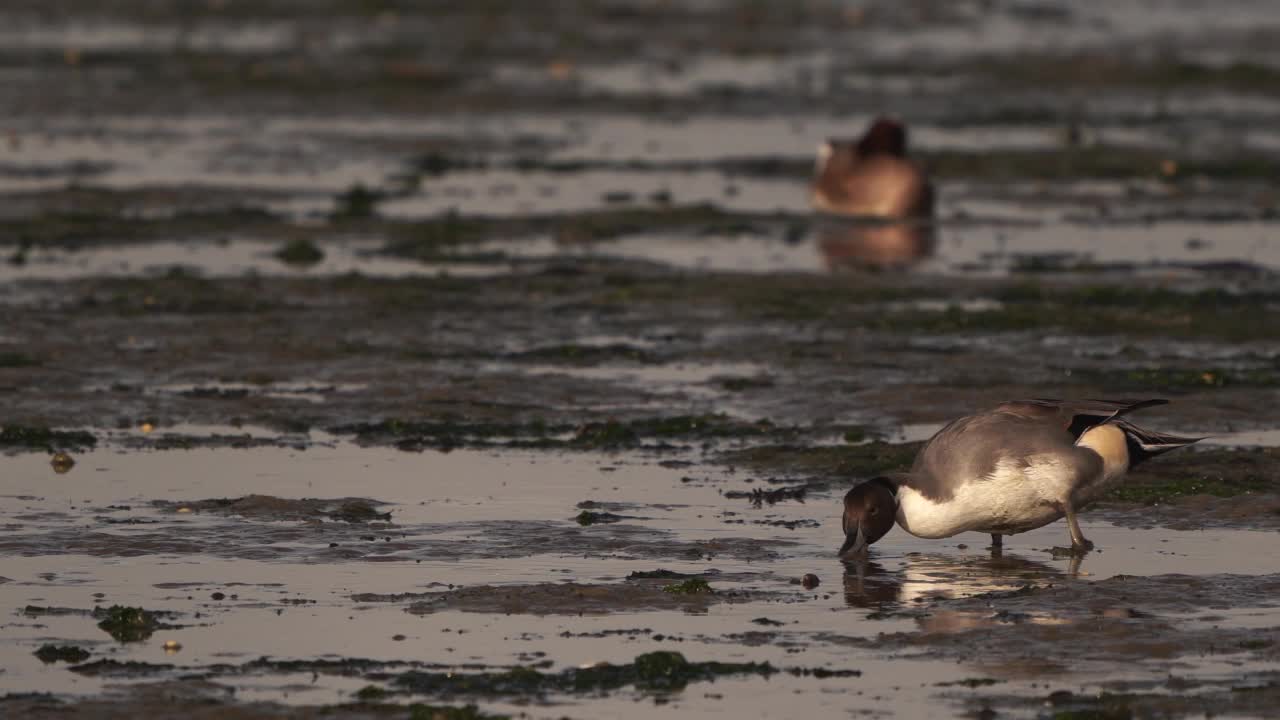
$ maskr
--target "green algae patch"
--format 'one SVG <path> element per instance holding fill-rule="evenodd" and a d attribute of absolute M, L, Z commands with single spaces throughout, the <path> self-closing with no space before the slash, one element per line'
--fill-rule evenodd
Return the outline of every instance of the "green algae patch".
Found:
<path fill-rule="evenodd" d="M 372 502 L 360 499 L 346 501 L 333 510 L 325 513 L 326 517 L 331 520 L 356 524 L 360 524 L 377 521 L 391 521 L 391 512 L 379 512 Z"/>
<path fill-rule="evenodd" d="M 613 420 L 603 422 L 589 423 L 583 426 L 577 431 L 570 443 L 577 447 L 587 449 L 603 449 L 635 446 L 641 443 L 641 435 L 628 424 Z"/>
<path fill-rule="evenodd" d="M 354 697 L 361 702 L 376 702 L 387 697 L 392 694 L 384 688 L 374 685 L 370 685 L 362 688 L 354 693 Z"/>
<path fill-rule="evenodd" d="M 868 313 L 856 306 L 851 310 L 865 327 L 879 331 L 945 334 L 964 333 L 994 333 L 1052 329 L 1085 335 L 1116 335 L 1182 337 L 1236 341 L 1246 341 L 1280 337 L 1280 317 L 1270 309 L 1280 301 L 1280 295 L 1263 292 L 1235 293 L 1217 289 L 1192 292 L 1142 288 L 1094 287 L 1051 288 L 1036 284 L 1010 286 L 992 294 L 999 306 L 970 311 L 955 303 L 940 310 L 913 308 Z"/>
<path fill-rule="evenodd" d="M 43 427 L 15 425 L 5 425 L 0 430 L 0 448 L 40 450 L 50 450 L 56 448 L 83 449 L 95 447 L 97 440 L 93 434 L 85 431 L 58 431 Z"/>
<path fill-rule="evenodd" d="M 138 642 L 148 639 L 160 625 L 154 613 L 139 608 L 114 605 L 104 609 L 100 608 L 93 610 L 94 617 L 99 618 L 98 627 L 107 632 L 118 642 Z"/>
<path fill-rule="evenodd" d="M 1266 483 L 1259 479 L 1231 479 L 1209 475 L 1192 475 L 1192 477 L 1163 479 L 1158 482 L 1146 482 L 1134 484 L 1125 484 L 1107 493 L 1107 500 L 1114 500 L 1122 502 L 1137 502 L 1143 505 L 1163 505 L 1177 501 L 1181 498 L 1200 495 L 1209 495 L 1215 497 L 1233 497 L 1259 491 L 1266 487 Z"/>
<path fill-rule="evenodd" d="M 419 420 L 388 419 L 373 423 L 356 423 L 330 428 L 333 434 L 354 434 L 357 443 L 368 445 L 389 444 L 408 451 L 465 447 L 502 447 L 591 450 L 638 448 L 650 442 L 713 440 L 796 434 L 794 429 L 777 427 L 768 421 L 746 422 L 720 414 L 651 417 L 628 420 L 612 419 L 588 422 L 580 425 L 550 424 L 540 420 L 528 422 L 494 422 L 459 419 Z"/>
<path fill-rule="evenodd" d="M 834 475 L 859 478 L 896 470 L 903 470 L 910 466 L 923 443 L 892 444 L 880 440 L 854 445 L 807 447 L 788 445 L 768 445 L 724 452 L 718 457 L 723 464 L 746 467 L 760 472 L 793 475 Z"/>
<path fill-rule="evenodd" d="M 36 367 L 42 363 L 36 358 L 21 352 L 0 352 L 0 368 L 7 368 L 14 369 L 19 368 Z"/>
<path fill-rule="evenodd" d="M 1280 448 L 1249 448 L 1245 449 L 1217 449 L 1182 452 L 1177 456 L 1143 465 L 1133 471 L 1123 483 L 1110 491 L 1104 499 L 1148 505 L 1171 504 L 1188 497 L 1205 495 L 1219 498 L 1230 498 L 1244 495 L 1280 492 L 1277 471 L 1280 467 Z"/>
<path fill-rule="evenodd" d="M 715 592 L 711 587 L 707 581 L 701 578 L 691 578 L 679 583 L 674 583 L 663 587 L 663 592 L 679 595 L 692 595 L 715 594 Z"/>
<path fill-rule="evenodd" d="M 235 498 L 218 498 L 190 501 L 152 501 L 153 506 L 166 512 L 177 512 L 184 511 L 232 515 L 269 521 L 311 521 L 327 519 L 332 521 L 356 524 L 391 520 L 391 512 L 379 512 L 377 501 L 361 498 L 342 498 L 332 499 L 306 498 L 296 499 L 254 494 Z"/>
<path fill-rule="evenodd" d="M 435 706 L 416 703 L 409 706 L 409 720 L 510 720 L 510 715 L 499 715 L 484 713 L 475 706 L 471 705 L 461 707 Z"/>
<path fill-rule="evenodd" d="M 602 240 L 642 232 L 683 229 L 705 234 L 740 232 L 751 228 L 751 222 L 777 217 L 727 211 L 710 204 L 694 204 L 671 207 L 609 209 L 578 214 L 560 225 L 560 231 L 574 237 L 589 240 Z"/>
<path fill-rule="evenodd" d="M 542 347 L 506 355 L 506 359 L 516 361 L 541 362 L 562 364 L 591 365 L 620 361 L 633 363 L 650 364 L 658 362 L 657 358 L 647 351 L 628 344 L 613 344 L 596 346 L 570 343 Z"/>
<path fill-rule="evenodd" d="M 457 258 L 451 252 L 461 245 L 479 242 L 504 236 L 503 229 L 509 227 L 511 223 L 493 219 L 464 217 L 454 212 L 449 212 L 440 217 L 394 228 L 391 238 L 381 252 L 393 256 L 427 262 Z"/>
<path fill-rule="evenodd" d="M 761 389 L 765 389 L 774 387 L 775 383 L 773 379 L 768 377 L 727 377 L 719 380 L 720 387 L 729 392 L 744 392 Z"/>
<path fill-rule="evenodd" d="M 605 449 L 638 446 L 646 439 L 663 440 L 673 439 L 690 440 L 705 440 L 759 437 L 775 434 L 795 434 L 792 429 L 780 428 L 765 420 L 757 422 L 746 422 L 730 418 L 722 414 L 707 414 L 649 418 L 626 421 L 609 420 L 604 422 L 589 423 L 581 427 L 569 443 L 573 447 L 585 449 Z"/>
<path fill-rule="evenodd" d="M 505 445 L 554 447 L 564 443 L 550 436 L 571 431 L 572 425 L 550 425 L 540 420 L 523 423 L 515 422 L 495 422 L 448 418 L 433 420 L 405 420 L 392 418 L 370 423 L 355 423 L 330 428 L 330 432 L 341 435 L 354 435 L 357 443 L 364 445 L 390 444 L 407 451 L 419 451 L 425 449 L 447 449 L 459 447 L 483 447 Z"/>
<path fill-rule="evenodd" d="M 248 207 L 231 207 L 219 209 L 187 210 L 151 217 L 128 211 L 130 200 L 127 191 L 95 191 L 80 189 L 74 193 L 78 202 L 92 203 L 96 201 L 107 207 L 98 210 L 50 211 L 28 217 L 0 220 L 0 238 L 19 238 L 20 257 L 25 261 L 25 249 L 58 247 L 75 249 L 124 242 L 166 241 L 178 237 L 206 236 L 214 234 L 258 232 L 281 226 L 281 220 L 266 210 Z M 96 200 L 85 195 L 101 193 Z"/>
<path fill-rule="evenodd" d="M 705 612 L 712 604 L 752 602 L 777 597 L 777 593 L 751 590 L 725 589 L 713 592 L 704 577 L 659 571 L 651 573 L 634 573 L 623 582 L 610 583 L 548 582 L 517 585 L 475 585 L 434 592 L 414 594 L 406 611 L 417 616 L 446 611 L 516 615 L 605 615 L 614 613 L 656 610 L 677 610 L 693 613 Z"/>
<path fill-rule="evenodd" d="M 967 678 L 962 680 L 935 683 L 935 687 L 952 687 L 956 686 L 974 689 L 994 685 L 1004 681 L 992 678 Z"/>
<path fill-rule="evenodd" d="M 77 664 L 85 662 L 90 656 L 89 652 L 77 646 L 59 646 L 51 644 L 44 644 L 33 654 L 44 663 L 48 664 L 61 661 L 68 663 Z"/>
<path fill-rule="evenodd" d="M 583 510 L 574 518 L 578 525 L 585 527 L 598 524 L 610 524 L 620 522 L 629 517 L 608 512 Z"/>
<path fill-rule="evenodd" d="M 300 238 L 291 240 L 274 253 L 274 257 L 286 264 L 302 267 L 313 265 L 323 260 L 325 256 L 324 252 L 310 240 Z"/>
<path fill-rule="evenodd" d="M 439 218 L 395 226 L 382 252 L 390 255 L 427 261 L 451 257 L 448 252 L 461 245 L 495 239 L 507 239 L 542 234 L 551 234 L 567 242 L 595 242 L 643 232 L 676 231 L 710 234 L 750 230 L 758 225 L 775 223 L 786 218 L 778 214 L 767 215 L 726 211 L 708 203 L 676 206 L 606 208 L 575 213 L 571 215 L 552 214 L 507 218 L 472 217 L 447 212 Z"/>
<path fill-rule="evenodd" d="M 681 689 L 692 683 L 710 681 L 722 676 L 749 675 L 768 677 L 780 671 L 768 663 L 690 662 L 679 652 L 659 651 L 637 656 L 632 663 L 618 665 L 607 663 L 550 673 L 527 667 L 517 667 L 503 672 L 455 673 L 410 671 L 397 676 L 392 685 L 402 692 L 438 696 L 474 695 L 479 696 L 537 696 L 553 693 L 578 694 L 589 693 L 594 694 L 631 686 L 644 691 L 671 691 Z"/>
<path fill-rule="evenodd" d="M 331 219 L 338 220 L 347 220 L 368 219 L 376 215 L 378 205 L 385 199 L 385 195 L 381 192 L 367 188 L 363 183 L 357 183 L 335 198 Z"/>
<path fill-rule="evenodd" d="M 640 580 L 649 579 L 662 579 L 666 580 L 694 578 L 701 576 L 662 569 L 650 571 L 634 571 L 628 575 L 628 579 Z"/>
<path fill-rule="evenodd" d="M 748 499 L 754 507 L 761 507 L 787 501 L 803 501 L 810 488 L 807 484 L 791 487 L 784 487 L 768 490 L 761 488 L 754 488 L 749 491 L 724 491 L 724 497 L 730 499 Z"/>
<path fill-rule="evenodd" d="M 90 291 L 79 301 L 83 310 L 107 310 L 126 317 L 144 314 L 204 315 L 223 314 L 252 314 L 276 309 L 277 304 L 263 297 L 272 289 L 252 278 L 243 284 L 204 277 L 176 266 L 161 276 L 109 277 L 90 280 Z"/>

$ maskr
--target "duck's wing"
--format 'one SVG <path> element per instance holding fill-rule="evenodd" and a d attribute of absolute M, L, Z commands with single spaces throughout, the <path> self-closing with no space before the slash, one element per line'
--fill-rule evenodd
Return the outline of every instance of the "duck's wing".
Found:
<path fill-rule="evenodd" d="M 1117 400 L 1095 399 L 1076 400 L 1036 399 L 1006 402 L 998 406 L 993 412 L 1004 413 L 1048 423 L 1056 423 L 1076 440 L 1088 429 L 1141 409 L 1169 403 L 1166 399 L 1153 398 L 1149 399 L 1121 399 Z"/>
<path fill-rule="evenodd" d="M 905 484 L 934 501 L 947 500 L 961 487 L 969 483 L 990 480 L 1012 464 L 1016 466 L 1026 458 L 1050 455 L 1073 455 L 1075 439 L 1048 409 L 1035 406 L 1001 407 L 956 420 L 941 429 L 919 453 Z"/>
<path fill-rule="evenodd" d="M 1031 399 L 1004 403 L 987 411 L 953 421 L 938 432 L 918 454 L 906 484 L 932 499 L 948 499 L 960 487 L 971 482 L 989 480 L 1036 457 L 1054 457 L 1060 472 L 1087 475 L 1089 458 L 1077 452 L 1076 441 L 1091 427 L 1114 421 L 1125 430 L 1131 446 L 1136 442 L 1145 443 L 1151 448 L 1131 449 L 1131 456 L 1143 458 L 1187 443 L 1185 439 L 1149 433 L 1143 436 L 1132 435 L 1128 423 L 1120 424 L 1119 417 L 1143 408 L 1166 403 L 1164 399 L 1120 400 L 1075 400 Z"/>

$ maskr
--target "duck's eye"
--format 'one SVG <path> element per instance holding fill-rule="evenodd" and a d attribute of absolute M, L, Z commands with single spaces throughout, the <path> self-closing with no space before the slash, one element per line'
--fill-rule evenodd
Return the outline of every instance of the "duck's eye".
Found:
<path fill-rule="evenodd" d="M 878 514 L 879 510 L 878 508 L 874 507 L 870 510 L 870 514 L 871 516 L 875 516 Z"/>

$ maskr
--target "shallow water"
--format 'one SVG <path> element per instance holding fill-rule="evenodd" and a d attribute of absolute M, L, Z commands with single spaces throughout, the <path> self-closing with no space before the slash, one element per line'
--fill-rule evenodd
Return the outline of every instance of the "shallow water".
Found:
<path fill-rule="evenodd" d="M 1077 568 L 1045 551 L 1067 540 L 1062 522 L 1008 540 L 1004 557 L 992 559 L 980 534 L 926 542 L 896 531 L 876 546 L 870 567 L 843 566 L 833 555 L 840 535 L 835 497 L 827 493 L 759 509 L 721 493 L 752 485 L 743 473 L 698 470 L 698 482 L 686 482 L 688 470 L 655 465 L 669 455 L 557 455 L 477 451 L 407 453 L 338 443 L 334 448 L 87 452 L 68 475 L 54 475 L 44 455 L 5 458 L 5 576 L 0 601 L 14 612 L 0 630 L 4 690 L 92 694 L 104 689 L 104 681 L 40 663 L 30 653 L 44 643 L 80 645 L 99 658 L 201 667 L 260 658 L 359 658 L 412 662 L 424 652 L 437 663 L 506 666 L 537 652 L 558 668 L 602 661 L 622 662 L 651 649 L 675 648 L 693 660 L 768 661 L 776 665 L 860 669 L 861 678 L 828 680 L 783 677 L 760 681 L 728 679 L 672 699 L 672 709 L 786 714 L 786 695 L 820 690 L 816 708 L 930 713 L 955 701 L 935 686 L 987 672 L 967 664 L 900 657 L 887 650 L 849 648 L 843 638 L 973 627 L 984 616 L 938 610 L 921 618 L 892 615 L 950 598 L 1112 577 L 1272 573 L 1280 535 L 1244 530 L 1189 532 L 1126 529 L 1086 520 L 1085 531 L 1100 547 Z M 501 586 L 548 582 L 612 583 L 656 567 L 708 575 L 718 592 L 758 592 L 760 600 L 713 605 L 697 613 L 617 609 L 597 616 L 517 615 L 447 611 L 418 615 L 404 612 L 405 602 L 360 602 L 354 594 L 420 593 L 481 584 Z M 307 704 L 338 702 L 367 682 L 326 676 L 321 684 L 296 673 L 263 671 L 215 677 L 242 696 Z M 116 604 L 175 612 L 174 629 L 159 630 L 146 642 L 115 644 L 85 616 L 24 616 L 24 606 L 89 608 Z M 365 497 L 393 520 L 351 525 L 319 515 L 299 521 L 288 502 L 239 506 L 240 515 L 200 509 L 197 500 L 264 493 L 283 499 Z M 534 715 L 580 712 L 640 716 L 650 710 L 623 697 L 569 699 Z M 1217 628 L 1270 627 L 1280 622 L 1280 610 L 1242 607 L 1213 622 Z M 573 519 L 584 499 L 604 503 L 630 518 L 616 524 L 580 527 Z M 766 630 L 751 621 L 764 615 L 788 641 L 734 642 L 735 634 Z M 1182 658 L 1181 674 L 1217 676 L 1226 671 L 1208 659 Z M 809 571 L 823 579 L 814 592 L 790 583 Z M 1035 694 L 1028 678 L 1010 680 L 1001 690 Z M 1123 676 L 1140 680 L 1162 671 L 1157 663 L 1150 671 L 1130 667 Z M 141 672 L 133 682 L 163 678 L 179 671 Z M 1072 622 L 1047 608 L 1037 622 Z M 799 520 L 793 530 L 754 523 Z M 593 632 L 639 628 L 621 637 Z"/>

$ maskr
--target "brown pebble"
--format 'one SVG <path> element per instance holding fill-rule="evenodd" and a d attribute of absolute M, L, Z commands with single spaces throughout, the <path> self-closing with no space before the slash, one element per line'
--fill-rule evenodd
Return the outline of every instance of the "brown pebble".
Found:
<path fill-rule="evenodd" d="M 66 474 L 74 467 L 75 463 L 74 459 L 68 454 L 64 452 L 56 452 L 51 459 L 51 466 L 57 474 Z"/>
<path fill-rule="evenodd" d="M 811 589 L 817 587 L 820 583 L 820 579 L 814 574 L 810 573 L 804 575 L 801 580 L 802 586 L 807 589 Z"/>

